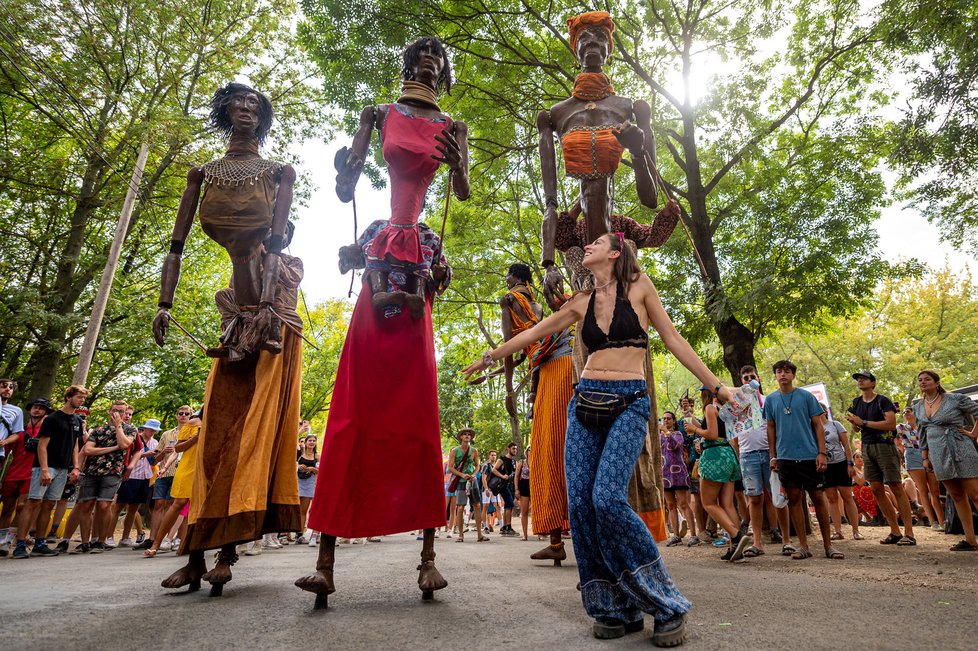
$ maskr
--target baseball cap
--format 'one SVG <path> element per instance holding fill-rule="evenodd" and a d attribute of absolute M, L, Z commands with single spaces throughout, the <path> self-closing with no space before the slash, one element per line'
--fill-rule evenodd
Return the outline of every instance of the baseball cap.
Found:
<path fill-rule="evenodd" d="M 876 383 L 876 377 L 872 372 L 866 371 L 860 371 L 851 375 L 852 379 L 857 380 L 861 378 L 865 378 L 870 380 Z"/>

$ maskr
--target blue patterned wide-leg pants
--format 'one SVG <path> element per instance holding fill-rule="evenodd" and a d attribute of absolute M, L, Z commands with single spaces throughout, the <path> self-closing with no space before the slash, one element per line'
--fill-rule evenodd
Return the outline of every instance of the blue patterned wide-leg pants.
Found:
<path fill-rule="evenodd" d="M 583 604 L 588 615 L 595 619 L 631 622 L 641 618 L 643 612 L 652 614 L 658 623 L 687 612 L 692 605 L 678 590 L 663 563 L 658 549 L 646 525 L 631 508 L 627 498 L 628 488 L 636 462 L 645 442 L 651 402 L 646 396 L 632 403 L 607 431 L 588 430 L 575 416 L 576 394 L 569 404 L 565 459 L 571 529 L 576 560 L 578 564 Z M 581 378 L 578 389 L 610 393 L 629 394 L 646 388 L 645 380 L 601 381 Z"/>

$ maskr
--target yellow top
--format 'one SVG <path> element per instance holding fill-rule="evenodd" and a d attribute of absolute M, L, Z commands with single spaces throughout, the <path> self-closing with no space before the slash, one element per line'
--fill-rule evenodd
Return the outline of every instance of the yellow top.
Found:
<path fill-rule="evenodd" d="M 176 471 L 170 493 L 172 498 L 190 499 L 192 495 L 192 489 L 198 449 L 196 443 L 183 452 Z M 197 434 L 200 428 L 196 425 L 185 424 L 180 429 L 177 439 L 177 443 L 188 440 Z"/>

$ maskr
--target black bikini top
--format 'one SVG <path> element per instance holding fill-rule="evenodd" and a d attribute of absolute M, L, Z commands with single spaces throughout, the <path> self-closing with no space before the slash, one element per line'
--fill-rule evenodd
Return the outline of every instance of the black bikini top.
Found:
<path fill-rule="evenodd" d="M 648 347 L 648 334 L 642 327 L 638 317 L 627 298 L 624 291 L 623 285 L 619 282 L 617 286 L 617 295 L 608 334 L 601 330 L 597 323 L 594 311 L 594 305 L 596 292 L 592 293 L 581 330 L 581 336 L 584 344 L 591 353 L 604 349 L 632 347 L 644 349 Z"/>

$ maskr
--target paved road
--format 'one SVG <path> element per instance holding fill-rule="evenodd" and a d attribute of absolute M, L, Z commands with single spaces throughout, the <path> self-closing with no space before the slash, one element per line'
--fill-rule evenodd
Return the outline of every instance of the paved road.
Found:
<path fill-rule="evenodd" d="M 159 581 L 182 563 L 171 554 L 144 560 L 136 551 L 116 550 L 106 554 L 20 561 L 0 558 L 0 634 L 7 648 L 40 650 L 265 649 L 462 649 L 504 647 L 515 649 L 649 649 L 648 632 L 613 641 L 594 640 L 576 590 L 576 566 L 570 558 L 561 569 L 530 562 L 526 557 L 539 543 L 494 537 L 490 544 L 438 542 L 438 565 L 451 584 L 432 602 L 421 603 L 415 568 L 420 545 L 412 536 L 398 535 L 364 546 L 341 546 L 337 553 L 336 592 L 328 611 L 312 612 L 312 596 L 293 588 L 292 580 L 314 567 L 314 549 L 291 546 L 256 557 L 242 557 L 222 598 L 208 598 L 207 592 L 172 594 L 159 587 Z M 847 565 L 819 558 L 797 563 L 772 554 L 741 564 L 721 563 L 713 549 L 664 549 L 667 564 L 694 607 L 690 615 L 691 636 L 686 649 L 973 649 L 978 631 L 974 616 L 978 585 L 978 558 L 965 554 L 949 555 L 943 537 L 929 549 L 901 550 L 882 548 L 873 541 L 849 542 Z"/>

